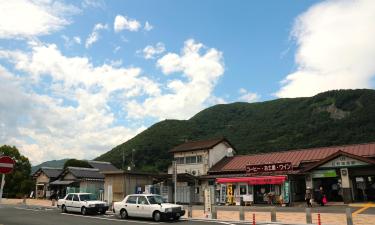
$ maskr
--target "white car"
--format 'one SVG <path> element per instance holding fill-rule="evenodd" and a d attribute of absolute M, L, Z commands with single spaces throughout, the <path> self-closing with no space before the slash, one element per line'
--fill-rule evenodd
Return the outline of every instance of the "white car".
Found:
<path fill-rule="evenodd" d="M 169 203 L 165 203 L 164 199 L 160 195 L 150 194 L 133 194 L 125 197 L 123 201 L 119 202 L 114 202 L 113 207 L 113 212 L 122 219 L 126 219 L 128 217 L 134 217 L 151 218 L 157 221 L 164 219 L 173 219 L 177 220 L 186 213 L 183 206 Z"/>
<path fill-rule="evenodd" d="M 66 195 L 63 199 L 59 199 L 57 203 L 57 208 L 61 208 L 62 212 L 66 213 L 69 212 L 79 212 L 83 215 L 85 215 L 91 212 L 92 213 L 99 213 L 103 214 L 107 211 L 109 207 L 107 203 L 102 201 L 97 201 L 96 196 L 90 193 L 71 193 Z"/>

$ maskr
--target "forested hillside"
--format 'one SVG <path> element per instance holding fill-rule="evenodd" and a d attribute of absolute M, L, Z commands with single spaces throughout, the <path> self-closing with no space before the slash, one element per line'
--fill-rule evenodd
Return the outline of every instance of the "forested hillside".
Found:
<path fill-rule="evenodd" d="M 260 152 L 278 151 L 292 149 L 370 142 L 375 141 L 375 91 L 366 89 L 360 90 L 343 90 L 331 91 L 319 94 L 313 97 L 305 98 L 275 99 L 271 101 L 256 103 L 237 103 L 216 105 L 200 112 L 188 120 L 167 120 L 157 123 L 125 143 L 121 144 L 96 159 L 99 160 L 110 161 L 119 168 L 122 168 L 122 152 L 125 151 L 125 165 L 130 165 L 132 149 L 135 149 L 134 156 L 136 169 L 146 171 L 166 171 L 167 167 L 171 162 L 172 155 L 167 152 L 175 146 L 187 140 L 197 140 L 221 137 L 226 137 L 234 146 L 238 154 L 250 154 Z"/>

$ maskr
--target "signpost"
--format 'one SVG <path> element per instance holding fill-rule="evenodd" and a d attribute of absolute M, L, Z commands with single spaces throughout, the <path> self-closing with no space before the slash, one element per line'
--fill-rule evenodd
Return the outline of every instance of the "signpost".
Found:
<path fill-rule="evenodd" d="M 11 157 L 7 156 L 0 156 L 0 174 L 2 174 L 2 177 L 0 189 L 0 203 L 2 202 L 3 188 L 5 184 L 5 174 L 11 173 L 14 167 L 15 163 L 15 162 Z"/>

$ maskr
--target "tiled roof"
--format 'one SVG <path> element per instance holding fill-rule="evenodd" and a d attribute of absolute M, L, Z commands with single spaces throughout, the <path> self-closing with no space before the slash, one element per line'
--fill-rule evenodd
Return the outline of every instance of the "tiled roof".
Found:
<path fill-rule="evenodd" d="M 229 141 L 224 138 L 218 138 L 216 139 L 206 140 L 194 141 L 190 141 L 177 146 L 170 150 L 169 152 L 173 153 L 174 152 L 180 152 L 196 150 L 208 149 L 212 148 L 218 144 L 222 142 L 226 142 L 230 145 Z"/>
<path fill-rule="evenodd" d="M 100 173 L 99 169 L 91 168 L 72 167 L 67 167 L 65 171 L 65 173 L 69 172 L 73 174 L 76 178 L 80 179 L 84 178 L 93 179 L 104 179 L 104 175 L 101 173 Z"/>
<path fill-rule="evenodd" d="M 375 143 L 367 143 L 365 144 L 348 145 L 342 146 L 324 147 L 308 149 L 304 149 L 294 150 L 279 152 L 274 152 L 261 154 L 247 155 L 240 155 L 229 158 L 225 158 L 220 161 L 212 167 L 209 172 L 213 173 L 217 172 L 234 171 L 244 171 L 247 164 L 253 164 L 251 165 L 260 164 L 283 162 L 291 162 L 294 167 L 299 167 L 301 163 L 314 162 L 325 158 L 332 154 L 333 154 L 340 150 L 351 154 L 360 156 L 365 157 L 375 157 Z"/>
<path fill-rule="evenodd" d="M 62 172 L 63 170 L 64 169 L 60 168 L 44 167 L 42 167 L 38 169 L 33 175 L 34 177 L 39 176 L 40 173 L 42 172 L 51 179 L 57 178 Z"/>
<path fill-rule="evenodd" d="M 88 161 L 89 165 L 92 166 L 92 167 L 100 170 L 100 172 L 109 171 L 118 171 L 119 169 L 117 168 L 109 162 L 93 161 Z"/>

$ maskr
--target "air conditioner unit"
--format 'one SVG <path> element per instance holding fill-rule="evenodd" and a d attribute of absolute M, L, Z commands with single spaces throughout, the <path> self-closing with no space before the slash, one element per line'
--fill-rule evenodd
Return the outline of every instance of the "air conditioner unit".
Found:
<path fill-rule="evenodd" d="M 233 157 L 234 153 L 233 155 L 233 149 L 231 148 L 227 148 L 227 152 L 226 156 L 229 157 Z"/>
<path fill-rule="evenodd" d="M 194 169 L 192 172 L 191 170 L 191 174 L 195 176 L 197 173 Z"/>

